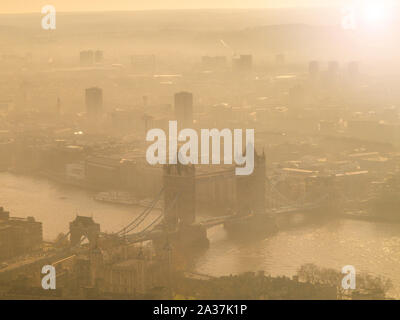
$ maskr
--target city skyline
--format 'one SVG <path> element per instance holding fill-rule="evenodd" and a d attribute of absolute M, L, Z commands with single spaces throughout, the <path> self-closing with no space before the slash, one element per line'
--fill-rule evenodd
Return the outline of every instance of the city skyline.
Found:
<path fill-rule="evenodd" d="M 14 12 L 18 14 L 0 14 L 0 98 L 0 300 L 138 300 L 133 311 L 142 308 L 158 317 L 196 314 L 186 303 L 198 299 L 198 315 L 246 315 L 247 302 L 234 312 L 236 303 L 202 305 L 201 301 L 298 300 L 400 300 L 400 90 L 399 6 L 392 0 L 248 0 L 182 1 L 94 0 L 4 0 L 0 2 L 0 12 Z M 164 300 L 181 301 L 182 307 L 168 307 Z M 161 300 L 152 308 L 142 300 Z"/>

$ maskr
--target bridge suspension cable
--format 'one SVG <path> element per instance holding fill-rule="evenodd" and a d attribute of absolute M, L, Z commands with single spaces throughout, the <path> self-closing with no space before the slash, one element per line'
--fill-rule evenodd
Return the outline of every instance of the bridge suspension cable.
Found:
<path fill-rule="evenodd" d="M 125 235 L 130 232 L 134 230 L 143 222 L 153 209 L 159 200 L 164 190 L 164 188 L 162 188 L 153 201 L 149 207 L 145 208 L 143 212 L 131 222 L 126 226 L 116 233 L 118 235 Z"/>
<path fill-rule="evenodd" d="M 63 240 L 67 239 L 70 234 L 70 231 L 68 231 L 68 232 L 61 237 L 62 238 L 57 238 L 55 242 L 56 243 L 62 243 Z"/>
<path fill-rule="evenodd" d="M 269 183 L 269 185 L 276 196 L 277 195 L 280 199 L 277 201 L 281 200 L 286 206 L 297 206 L 302 203 L 304 203 L 304 202 L 306 195 L 304 195 L 300 198 L 296 200 L 290 200 L 279 191 L 272 182 L 272 181 L 267 178 L 266 179 Z M 273 196 L 272 194 L 270 198 L 274 197 Z M 273 199 L 271 200 L 275 200 L 277 199 Z"/>
<path fill-rule="evenodd" d="M 142 230 L 139 234 L 143 234 L 148 231 L 152 231 L 150 230 L 149 229 L 160 221 L 163 216 L 163 213 L 162 213 L 151 222 L 147 227 Z"/>
<path fill-rule="evenodd" d="M 166 209 L 159 215 L 147 226 L 142 230 L 140 232 L 128 235 L 129 237 L 133 237 L 136 241 L 146 233 L 152 231 L 156 225 L 160 222 L 166 212 L 167 212 L 175 206 L 176 202 L 178 199 L 180 194 L 177 194 L 174 199 L 170 206 Z M 124 236 L 127 236 L 127 234 L 124 234 Z"/>

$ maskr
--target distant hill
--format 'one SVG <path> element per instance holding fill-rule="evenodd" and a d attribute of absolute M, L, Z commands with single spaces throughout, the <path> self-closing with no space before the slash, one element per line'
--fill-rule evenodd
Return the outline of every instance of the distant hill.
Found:
<path fill-rule="evenodd" d="M 371 55 L 380 56 L 388 54 L 395 56 L 399 54 L 397 34 L 394 29 L 384 40 L 381 36 L 371 40 L 368 35 L 344 32 L 340 26 L 341 20 L 340 9 L 298 9 L 224 10 L 180 10 L 84 13 L 58 13 L 57 18 L 57 30 L 49 32 L 42 30 L 40 24 L 41 14 L 0 15 L 0 41 L 15 44 L 15 49 L 30 44 L 39 50 L 44 45 L 63 47 L 63 54 L 70 48 L 76 52 L 81 48 L 90 47 L 101 48 L 107 51 L 118 49 L 118 54 L 125 52 L 168 52 L 172 54 L 213 54 L 230 55 L 234 53 L 252 53 L 256 55 L 274 54 L 282 52 L 299 56 L 318 59 L 357 59 L 366 52 Z M 231 47 L 231 49 L 221 46 L 221 38 Z"/>

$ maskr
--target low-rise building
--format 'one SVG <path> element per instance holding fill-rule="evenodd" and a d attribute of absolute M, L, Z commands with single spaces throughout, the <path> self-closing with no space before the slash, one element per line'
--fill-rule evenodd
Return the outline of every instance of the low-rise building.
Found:
<path fill-rule="evenodd" d="M 20 218 L 10 217 L 8 212 L 3 209 L 3 207 L 0 207 L 0 260 L 4 260 L 33 251 L 40 248 L 42 244 L 42 223 L 35 221 L 34 217 Z"/>

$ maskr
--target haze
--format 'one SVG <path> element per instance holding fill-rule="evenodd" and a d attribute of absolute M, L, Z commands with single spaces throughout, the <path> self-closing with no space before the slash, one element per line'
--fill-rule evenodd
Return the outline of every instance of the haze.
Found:
<path fill-rule="evenodd" d="M 60 11 L 99 11 L 122 10 L 144 10 L 167 9 L 187 9 L 210 8 L 272 8 L 289 7 L 312 6 L 328 6 L 345 5 L 354 2 L 349 0 L 250 0 L 246 1 L 242 0 L 206 0 L 202 1 L 188 0 L 151 0 L 147 1 L 129 0 L 117 0 L 113 1 L 103 0 L 92 1 L 70 0 L 55 0 L 51 1 L 45 0 L 3 0 L 0 4 L 0 13 L 12 13 L 39 12 L 41 7 L 48 4 L 54 5 Z"/>
<path fill-rule="evenodd" d="M 271 0 L 158 1 L 98 0 L 0 0 L 0 13 L 0 20 L 0 299 L 203 299 L 400 299 L 400 51 L 398 14 L 389 0 L 358 1 L 352 13 L 342 9 L 351 1 Z M 54 289 L 43 278 L 43 267 L 54 266 Z M 357 287 L 347 287 L 342 280 L 347 271 L 357 275 Z M 56 10 L 41 14 L 42 5 L 53 5 Z"/>

